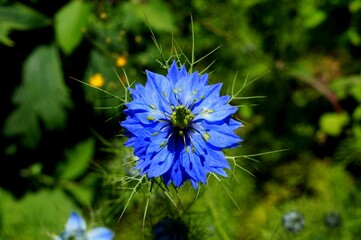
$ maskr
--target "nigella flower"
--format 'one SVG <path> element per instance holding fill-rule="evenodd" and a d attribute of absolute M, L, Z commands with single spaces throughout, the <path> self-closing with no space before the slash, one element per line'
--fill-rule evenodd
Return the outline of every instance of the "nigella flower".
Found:
<path fill-rule="evenodd" d="M 304 219 L 302 215 L 296 211 L 292 211 L 283 216 L 283 225 L 288 231 L 298 233 L 296 232 L 300 232 L 303 229 L 304 225 Z"/>
<path fill-rule="evenodd" d="M 81 216 L 74 212 L 71 212 L 70 216 L 65 226 L 65 230 L 58 236 L 54 237 L 54 240 L 112 240 L 114 235 L 112 231 L 107 228 L 103 227 L 98 227 L 91 229 L 88 231 L 86 231 L 86 224 L 84 220 Z"/>
<path fill-rule="evenodd" d="M 338 213 L 334 212 L 330 212 L 326 214 L 325 219 L 325 223 L 328 227 L 332 228 L 336 228 L 336 227 L 340 226 L 341 222 L 341 217 Z"/>
<path fill-rule="evenodd" d="M 133 100 L 126 104 L 127 108 L 124 112 L 127 116 L 121 124 L 127 131 L 129 138 L 125 145 L 134 147 L 134 153 L 139 159 L 135 169 L 140 171 L 141 175 L 147 174 L 148 178 L 161 177 L 166 185 L 173 183 L 176 188 L 180 186 L 188 179 L 196 190 L 199 182 L 205 184 L 207 173 L 214 173 L 227 176 L 225 169 L 231 168 L 222 151 L 225 148 L 237 147 L 242 140 L 233 132 L 243 124 L 231 118 L 238 108 L 229 105 L 230 96 L 220 96 L 221 84 L 208 85 L 208 78 L 207 74 L 201 76 L 196 72 L 188 74 L 184 65 L 179 69 L 174 60 L 166 76 L 147 71 L 147 85 L 136 84 L 135 89 L 130 89 Z"/>

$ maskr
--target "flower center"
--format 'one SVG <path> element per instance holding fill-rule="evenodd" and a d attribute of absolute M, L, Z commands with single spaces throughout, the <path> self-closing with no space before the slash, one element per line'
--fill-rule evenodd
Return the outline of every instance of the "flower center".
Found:
<path fill-rule="evenodd" d="M 194 116 L 189 109 L 186 108 L 182 105 L 178 105 L 180 106 L 175 107 L 175 110 L 173 106 L 173 111 L 170 118 L 171 118 L 171 122 L 173 126 L 174 127 L 179 129 L 182 130 L 188 127 L 191 122 L 194 118 Z"/>

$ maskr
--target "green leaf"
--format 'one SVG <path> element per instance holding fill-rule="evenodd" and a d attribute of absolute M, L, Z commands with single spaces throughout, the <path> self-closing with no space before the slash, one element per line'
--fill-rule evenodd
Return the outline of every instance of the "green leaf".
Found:
<path fill-rule="evenodd" d="M 26 146 L 30 148 L 35 148 L 41 137 L 41 131 L 39 125 L 37 116 L 35 112 L 31 110 L 29 106 L 24 104 L 20 106 L 10 114 L 6 120 L 4 128 L 4 134 L 7 136 L 21 136 L 21 143 Z M 26 121 L 23 120 L 26 119 Z"/>
<path fill-rule="evenodd" d="M 49 25 L 51 22 L 49 18 L 33 9 L 25 5 L 18 3 L 8 6 L 0 7 L 0 42 L 8 46 L 13 46 L 14 44 L 12 40 L 8 36 L 12 30 L 28 30 L 32 29 L 39 28 Z"/>
<path fill-rule="evenodd" d="M 357 85 L 356 84 L 353 86 L 352 87 L 350 90 L 350 95 L 354 97 L 354 99 L 358 101 L 360 104 L 361 102 L 361 85 L 359 81 Z"/>
<path fill-rule="evenodd" d="M 71 107 L 71 101 L 69 97 L 69 93 L 64 81 L 57 49 L 53 46 L 40 46 L 34 50 L 24 63 L 23 70 L 22 83 L 15 91 L 13 97 L 13 103 L 18 106 L 8 117 L 5 123 L 4 132 L 5 136 L 22 136 L 21 141 L 26 147 L 35 148 L 41 136 L 40 127 L 40 120 L 44 123 L 46 129 L 49 130 L 61 129 L 65 126 L 67 114 L 66 109 Z"/>
<path fill-rule="evenodd" d="M 90 15 L 90 5 L 87 3 L 79 0 L 75 0 L 68 3 L 64 6 L 56 13 L 55 18 L 55 28 L 56 40 L 63 52 L 67 54 L 71 54 L 74 49 L 78 46 L 84 36 L 82 32 L 85 27 L 87 23 L 88 18 Z"/>
<path fill-rule="evenodd" d="M 39 192 L 27 194 L 22 200 L 16 201 L 10 198 L 6 192 L 0 189 L 0 199 L 2 210 L 2 221 L 3 227 L 0 233 L 0 239 L 50 239 L 49 234 L 59 234 L 63 229 L 71 211 L 78 209 L 73 202 L 60 190 L 43 190 Z"/>
<path fill-rule="evenodd" d="M 356 107 L 353 112 L 352 116 L 355 121 L 361 121 L 361 105 L 360 105 Z"/>
<path fill-rule="evenodd" d="M 78 202 L 84 206 L 89 207 L 94 196 L 95 191 L 94 190 L 94 186 L 95 186 L 98 179 L 95 175 L 92 175 L 88 174 L 80 183 L 78 182 L 68 182 L 63 186 L 65 190 L 69 192 Z"/>
<path fill-rule="evenodd" d="M 319 124 L 322 131 L 331 136 L 338 136 L 342 133 L 343 127 L 349 123 L 349 117 L 347 113 L 343 112 L 344 113 L 325 113 L 320 117 Z"/>
<path fill-rule="evenodd" d="M 65 163 L 60 168 L 60 177 L 64 179 L 71 180 L 73 180 L 78 177 L 86 171 L 93 156 L 95 147 L 95 140 L 91 138 L 88 139 L 76 145 L 73 149 L 66 151 L 66 157 L 67 159 Z"/>
<path fill-rule="evenodd" d="M 124 17 L 125 15 L 125 20 L 124 24 L 126 28 L 130 29 L 135 27 L 142 22 L 146 25 L 150 25 L 150 27 L 156 31 L 174 32 L 177 30 L 172 12 L 168 7 L 163 1 L 155 0 L 143 2 L 136 3 L 138 2 L 130 2 L 122 4 L 122 10 Z"/>
<path fill-rule="evenodd" d="M 347 31 L 347 33 L 348 37 L 353 45 L 358 46 L 361 44 L 361 37 L 358 33 L 358 32 L 355 27 L 350 27 Z"/>
<path fill-rule="evenodd" d="M 349 4 L 349 8 L 350 12 L 354 14 L 361 9 L 361 1 L 359 0 L 353 0 L 355 1 L 351 1 Z"/>
<path fill-rule="evenodd" d="M 317 26 L 321 23 L 326 19 L 327 15 L 326 13 L 320 10 L 312 9 L 311 11 L 307 12 L 304 17 L 304 23 L 305 27 L 309 28 L 313 28 Z"/>

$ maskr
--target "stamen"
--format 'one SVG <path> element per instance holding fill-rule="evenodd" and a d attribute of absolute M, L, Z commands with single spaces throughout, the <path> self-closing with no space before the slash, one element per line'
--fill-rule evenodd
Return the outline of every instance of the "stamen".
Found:
<path fill-rule="evenodd" d="M 208 141 L 211 136 L 210 136 L 206 131 L 203 135 L 204 140 L 207 142 L 208 142 Z"/>
<path fill-rule="evenodd" d="M 150 114 L 147 118 L 147 120 L 151 120 L 152 121 L 156 119 L 152 116 Z"/>
<path fill-rule="evenodd" d="M 165 141 L 161 143 L 160 145 L 161 149 L 166 143 L 166 141 Z"/>

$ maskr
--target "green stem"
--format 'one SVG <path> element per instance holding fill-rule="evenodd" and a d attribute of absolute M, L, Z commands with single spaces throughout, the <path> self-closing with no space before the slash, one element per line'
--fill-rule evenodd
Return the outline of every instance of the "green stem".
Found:
<path fill-rule="evenodd" d="M 223 224 L 221 220 L 220 222 L 220 218 L 217 211 L 216 210 L 213 206 L 212 202 L 212 198 L 209 196 L 208 195 L 207 199 L 212 216 L 214 220 L 214 223 L 219 234 L 221 235 L 222 239 L 226 240 L 230 240 L 230 239 L 227 234 L 225 230 L 222 226 Z"/>

